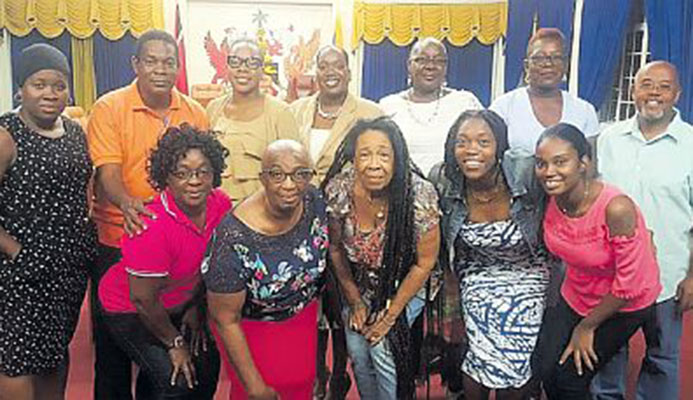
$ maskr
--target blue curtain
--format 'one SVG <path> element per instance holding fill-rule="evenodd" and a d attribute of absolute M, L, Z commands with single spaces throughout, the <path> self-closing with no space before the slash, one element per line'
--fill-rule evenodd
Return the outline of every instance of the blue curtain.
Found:
<path fill-rule="evenodd" d="M 11 48 L 12 80 L 12 93 L 18 93 L 17 76 L 18 67 L 21 51 L 25 48 L 36 43 L 46 43 L 55 47 L 64 53 L 67 58 L 70 65 L 72 68 L 71 45 L 70 34 L 66 31 L 56 38 L 50 39 L 44 37 L 36 30 L 32 30 L 28 35 L 21 37 L 12 35 L 11 40 Z M 68 76 L 70 93 L 73 92 L 72 78 Z M 13 107 L 19 106 L 13 99 Z"/>
<path fill-rule="evenodd" d="M 693 121 L 693 40 L 693 2 L 686 0 L 645 0 L 645 12 L 649 33 L 649 47 L 652 60 L 667 60 L 677 67 L 682 87 L 682 91 L 678 106 L 684 119 L 688 121 Z"/>
<path fill-rule="evenodd" d="M 583 11 L 580 53 L 579 62 L 579 97 L 588 101 L 597 108 L 601 107 L 612 86 L 619 60 L 628 24 L 632 2 L 628 0 L 585 0 Z"/>
<path fill-rule="evenodd" d="M 398 47 L 387 39 L 376 45 L 364 44 L 364 55 L 361 96 L 376 101 L 385 96 L 403 90 L 407 87 L 407 60 L 411 46 Z M 458 89 L 463 88 L 473 92 L 484 104 L 488 105 L 490 99 L 493 52 L 492 46 L 483 46 L 475 40 L 463 47 L 452 46 L 445 42 L 449 58 L 447 78 L 448 86 Z"/>
<path fill-rule="evenodd" d="M 467 45 L 463 47 L 450 46 L 446 41 L 449 62 L 448 65 L 447 82 L 450 87 L 457 89 L 464 89 L 473 92 L 477 97 L 485 106 L 489 106 L 491 95 L 491 85 L 493 65 L 493 46 L 486 46 L 480 43 L 475 39 Z"/>
<path fill-rule="evenodd" d="M 505 46 L 505 92 L 509 91 L 521 85 L 523 66 L 523 60 L 525 56 L 527 43 L 530 38 L 534 15 L 536 11 L 537 0 L 509 0 L 508 22 Z"/>
<path fill-rule="evenodd" d="M 130 60 L 131 56 L 135 54 L 135 49 L 136 39 L 128 32 L 120 39 L 116 41 L 107 40 L 98 30 L 94 35 L 94 66 L 96 78 L 97 96 L 100 96 L 112 90 L 126 85 L 132 82 L 135 76 Z"/>
<path fill-rule="evenodd" d="M 523 61 L 525 57 L 527 44 L 532 32 L 534 14 L 538 17 L 539 27 L 554 27 L 560 29 L 566 37 L 567 52 L 570 52 L 574 7 L 574 0 L 509 0 L 508 23 L 505 48 L 506 65 L 505 70 L 505 92 L 509 91 L 521 85 L 523 74 Z"/>
<path fill-rule="evenodd" d="M 399 47 L 393 44 L 389 39 L 385 39 L 381 43 L 373 45 L 364 43 L 361 96 L 377 102 L 381 98 L 389 94 L 402 90 L 407 87 L 407 62 L 410 46 Z"/>

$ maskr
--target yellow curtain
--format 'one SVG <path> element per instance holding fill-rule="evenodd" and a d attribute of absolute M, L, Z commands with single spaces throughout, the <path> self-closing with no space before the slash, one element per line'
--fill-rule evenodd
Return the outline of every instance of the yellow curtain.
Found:
<path fill-rule="evenodd" d="M 378 44 L 387 37 L 397 46 L 406 46 L 419 37 L 434 37 L 441 40 L 445 39 L 454 46 L 464 46 L 475 38 L 483 44 L 490 45 L 506 34 L 507 24 L 507 0 L 496 3 L 466 4 L 370 4 L 356 0 L 354 4 L 352 47 L 356 48 L 361 40 L 371 44 Z"/>
<path fill-rule="evenodd" d="M 0 28 L 6 28 L 15 36 L 25 36 L 36 28 L 44 37 L 53 38 L 59 36 L 66 29 L 75 37 L 82 39 L 90 37 L 98 29 L 107 39 L 116 40 L 120 38 L 129 30 L 136 37 L 149 29 L 154 28 L 164 29 L 163 0 L 0 0 Z"/>
<path fill-rule="evenodd" d="M 71 36 L 72 70 L 72 74 L 74 91 L 73 96 L 75 101 L 75 105 L 81 107 L 87 112 L 91 109 L 96 97 L 96 88 L 93 58 L 93 36 L 86 39 L 80 39 Z"/>

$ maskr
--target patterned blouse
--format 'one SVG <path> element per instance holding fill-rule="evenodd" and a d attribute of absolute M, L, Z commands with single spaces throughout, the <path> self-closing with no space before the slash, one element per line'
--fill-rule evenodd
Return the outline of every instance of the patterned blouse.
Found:
<path fill-rule="evenodd" d="M 234 293 L 246 291 L 246 299 L 242 313 L 244 318 L 267 321 L 280 321 L 288 319 L 303 310 L 319 293 L 322 274 L 325 270 L 328 247 L 328 232 L 324 201 L 316 189 L 311 186 L 304 198 L 304 213 L 298 223 L 289 231 L 279 235 L 267 236 L 253 230 L 230 212 L 218 226 L 208 249 L 208 254 L 202 266 L 203 278 L 208 290 L 217 293 Z"/>
<path fill-rule="evenodd" d="M 349 166 L 331 180 L 325 189 L 328 215 L 341 221 L 343 246 L 350 262 L 352 275 L 362 297 L 368 302 L 372 301 L 379 283 L 385 240 L 386 227 L 387 223 L 386 219 L 377 221 L 375 229 L 367 232 L 359 230 L 357 217 L 354 212 L 353 191 L 355 176 L 355 171 L 353 167 Z M 416 174 L 412 174 L 412 179 L 414 195 L 414 220 L 416 240 L 420 238 L 439 223 L 440 213 L 437 194 L 432 184 Z"/>

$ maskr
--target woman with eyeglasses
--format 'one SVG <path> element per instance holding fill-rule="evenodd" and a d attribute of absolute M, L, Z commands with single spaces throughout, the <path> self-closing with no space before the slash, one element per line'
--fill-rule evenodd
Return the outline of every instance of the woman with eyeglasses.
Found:
<path fill-rule="evenodd" d="M 482 105 L 474 94 L 468 91 L 449 88 L 445 85 L 448 63 L 446 46 L 437 39 L 428 37 L 419 41 L 412 47 L 407 64 L 410 88 L 380 99 L 380 105 L 385 115 L 389 115 L 400 128 L 407 143 L 412 160 L 425 175 L 436 164 L 443 161 L 443 151 L 448 130 L 459 114 L 464 111 L 481 109 Z"/>
<path fill-rule="evenodd" d="M 335 159 L 323 183 L 327 201 L 330 232 L 330 252 L 333 269 L 347 305 L 343 311 L 347 346 L 359 392 L 361 399 L 411 399 L 415 393 L 413 357 L 415 352 L 411 335 L 411 325 L 419 312 L 421 300 L 415 297 L 425 284 L 435 264 L 440 243 L 438 196 L 432 184 L 424 179 L 416 166 L 411 162 L 405 141 L 398 126 L 387 116 L 369 120 L 360 120 L 352 127 L 337 151 Z"/>
<path fill-rule="evenodd" d="M 240 39 L 231 43 L 228 58 L 228 77 L 232 90 L 230 94 L 212 101 L 206 108 L 212 130 L 219 132 L 218 139 L 230 152 L 226 170 L 223 175 L 222 189 L 235 201 L 244 199 L 260 188 L 261 157 L 268 144 L 278 139 L 288 139 L 299 140 L 298 125 L 287 104 L 261 91 L 261 84 L 264 74 L 264 54 L 257 42 L 249 39 Z"/>
<path fill-rule="evenodd" d="M 311 399 L 316 375 L 318 298 L 328 250 L 328 237 L 325 204 L 319 193 L 310 183 L 315 174 L 309 154 L 299 142 L 281 139 L 269 145 L 263 155 L 260 176 L 262 188 L 242 202 L 218 226 L 209 247 L 209 262 L 202 270 L 207 289 L 207 301 L 211 317 L 216 326 L 221 347 L 225 349 L 225 366 L 231 381 L 230 399 Z"/>
<path fill-rule="evenodd" d="M 561 85 L 569 65 L 565 38 L 561 31 L 555 28 L 541 28 L 529 40 L 524 64 L 525 82 L 526 86 L 520 87 L 497 98 L 489 107 L 504 119 L 508 127 L 509 144 L 511 148 L 520 147 L 530 152 L 534 151 L 537 140 L 544 129 L 562 122 L 569 123 L 576 126 L 589 137 L 597 134 L 599 124 L 594 106 L 562 89 Z"/>
<path fill-rule="evenodd" d="M 134 236 L 124 236 L 122 242 L 122 259 L 108 270 L 98 285 L 99 311 L 112 337 L 118 345 L 140 368 L 136 389 L 137 399 L 212 399 L 216 390 L 219 370 L 219 355 L 209 333 L 204 308 L 202 281 L 200 270 L 207 244 L 214 230 L 231 207 L 229 197 L 218 188 L 228 151 L 211 135 L 184 124 L 177 128 L 169 128 L 149 158 L 149 182 L 160 193 L 148 207 L 156 218 L 144 217 L 148 229 Z"/>

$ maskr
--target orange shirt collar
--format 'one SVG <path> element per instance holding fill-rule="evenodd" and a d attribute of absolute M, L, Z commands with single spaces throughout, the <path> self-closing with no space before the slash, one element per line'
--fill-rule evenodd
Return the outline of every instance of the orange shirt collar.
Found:
<path fill-rule="evenodd" d="M 128 104 L 131 104 L 132 110 L 150 110 L 150 108 L 145 105 L 139 92 L 136 84 L 138 79 L 135 79 L 129 86 L 127 98 Z M 171 102 L 167 110 L 176 110 L 180 109 L 181 105 L 181 95 L 179 91 L 174 87 L 171 91 Z"/>

